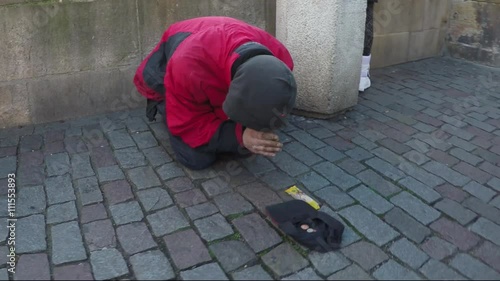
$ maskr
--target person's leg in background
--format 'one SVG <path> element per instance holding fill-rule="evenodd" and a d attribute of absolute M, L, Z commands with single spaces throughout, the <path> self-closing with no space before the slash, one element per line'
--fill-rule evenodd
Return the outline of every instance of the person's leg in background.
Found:
<path fill-rule="evenodd" d="M 368 0 L 366 14 L 365 33 L 363 55 L 362 62 L 361 75 L 359 87 L 359 91 L 362 92 L 371 86 L 370 76 L 369 75 L 371 56 L 371 50 L 373 42 L 373 25 L 374 3 L 377 1 L 372 0 Z"/>
<path fill-rule="evenodd" d="M 169 132 L 171 146 L 176 156 L 177 160 L 183 165 L 190 169 L 195 170 L 201 170 L 207 168 L 211 165 L 216 161 L 216 154 L 214 153 L 203 152 L 198 149 L 194 149 L 189 146 L 183 142 L 181 138 L 174 136 Z M 158 113 L 160 113 L 163 121 L 166 126 L 166 113 L 165 102 L 161 102 L 163 103 L 158 104 Z"/>

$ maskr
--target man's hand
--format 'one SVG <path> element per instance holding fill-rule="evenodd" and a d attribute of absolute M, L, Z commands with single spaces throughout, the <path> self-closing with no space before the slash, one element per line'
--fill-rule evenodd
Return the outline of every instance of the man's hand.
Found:
<path fill-rule="evenodd" d="M 253 153 L 268 156 L 274 157 L 277 152 L 281 151 L 283 144 L 279 142 L 279 138 L 275 133 L 270 133 L 260 132 L 249 128 L 245 128 L 243 135 L 243 143 L 246 148 Z"/>

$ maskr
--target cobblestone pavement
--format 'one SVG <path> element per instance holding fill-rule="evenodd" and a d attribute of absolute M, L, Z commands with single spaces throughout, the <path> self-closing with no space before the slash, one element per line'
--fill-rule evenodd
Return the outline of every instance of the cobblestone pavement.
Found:
<path fill-rule="evenodd" d="M 294 116 L 290 127 L 280 133 L 286 147 L 276 158 L 224 159 L 206 171 L 190 172 L 177 164 L 171 151 L 163 123 L 146 123 L 143 109 L 69 121 L 0 131 L 0 181 L 2 201 L 0 236 L 0 279 L 59 279 L 73 277 L 84 279 L 284 279 L 500 279 L 500 71 L 444 58 L 427 60 L 373 71 L 373 87 L 361 95 L 357 106 L 338 120 L 315 120 Z M 297 245 L 272 226 L 262 212 L 265 206 L 290 199 L 282 190 L 294 184 L 307 191 L 322 204 L 322 210 L 345 222 L 342 250 L 326 254 L 311 252 Z M 16 249 L 18 257 L 15 276 L 7 272 L 7 174 L 17 173 L 16 230 Z"/>

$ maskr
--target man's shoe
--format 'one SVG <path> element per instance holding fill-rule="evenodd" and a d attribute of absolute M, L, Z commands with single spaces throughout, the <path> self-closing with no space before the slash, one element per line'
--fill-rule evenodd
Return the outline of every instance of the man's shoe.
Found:
<path fill-rule="evenodd" d="M 370 65 L 371 55 L 369 56 L 363 56 L 362 63 L 361 76 L 359 86 L 359 91 L 362 92 L 371 86 L 370 76 L 369 73 Z"/>

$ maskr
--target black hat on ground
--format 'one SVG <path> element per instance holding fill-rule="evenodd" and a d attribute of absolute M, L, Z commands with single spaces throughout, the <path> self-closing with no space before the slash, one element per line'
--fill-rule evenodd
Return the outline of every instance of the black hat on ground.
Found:
<path fill-rule="evenodd" d="M 267 213 L 274 222 L 283 232 L 291 237 L 300 244 L 308 248 L 322 253 L 339 249 L 342 240 L 342 236 L 344 229 L 344 225 L 324 212 L 318 211 L 307 203 L 301 200 L 293 200 L 286 202 L 266 207 Z"/>
<path fill-rule="evenodd" d="M 287 65 L 277 58 L 271 55 L 259 55 L 251 58 L 239 66 L 230 85 L 228 94 L 223 104 L 223 110 L 229 118 L 245 126 L 255 130 L 273 130 L 282 127 L 286 124 L 285 118 L 291 111 L 295 105 L 297 90 L 296 83 L 292 72 Z"/>

